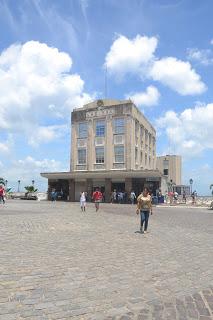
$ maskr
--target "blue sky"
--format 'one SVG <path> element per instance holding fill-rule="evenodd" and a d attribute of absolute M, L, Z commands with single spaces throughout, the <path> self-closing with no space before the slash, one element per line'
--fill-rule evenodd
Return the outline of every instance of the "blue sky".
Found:
<path fill-rule="evenodd" d="M 194 188 L 201 194 L 210 194 L 209 186 L 213 181 L 213 43 L 212 0 L 201 1 L 187 0 L 125 0 L 121 1 L 111 0 L 0 0 L 0 53 L 0 175 L 6 178 L 13 189 L 17 189 L 17 182 L 20 178 L 22 188 L 34 179 L 40 190 L 46 190 L 46 181 L 38 175 L 42 171 L 69 170 L 70 146 L 70 113 L 72 109 L 96 98 L 104 98 L 104 69 L 107 64 L 108 82 L 108 97 L 122 99 L 129 97 L 134 101 L 156 128 L 158 133 L 157 151 L 159 155 L 170 153 L 182 154 L 183 160 L 183 182 L 187 183 L 191 177 L 194 181 Z"/>

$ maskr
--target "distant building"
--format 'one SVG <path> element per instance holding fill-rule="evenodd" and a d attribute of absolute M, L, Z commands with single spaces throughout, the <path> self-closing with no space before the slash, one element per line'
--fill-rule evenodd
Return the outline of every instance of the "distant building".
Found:
<path fill-rule="evenodd" d="M 177 185 L 181 185 L 182 175 L 182 160 L 181 156 L 177 155 L 166 155 L 164 156 L 158 156 L 157 159 L 157 168 L 163 175 L 167 177 L 169 183 L 170 182 L 171 182 Z"/>
<path fill-rule="evenodd" d="M 125 191 L 129 194 L 133 188 L 137 195 L 146 185 L 154 194 L 159 187 L 160 189 L 163 177 L 159 170 L 156 169 L 156 132 L 154 128 L 151 124 L 130 100 L 126 100 L 122 101 L 105 99 L 106 100 L 98 100 L 85 105 L 81 108 L 77 108 L 73 110 L 71 118 L 71 159 L 69 172 L 41 173 L 42 176 L 48 178 L 48 187 L 49 193 L 53 188 L 58 191 L 62 191 L 62 198 L 66 199 L 68 196 L 70 201 L 74 201 L 79 200 L 79 195 L 81 191 L 87 191 L 89 196 L 97 186 L 104 192 L 106 201 L 110 201 L 110 197 L 112 190 Z"/>

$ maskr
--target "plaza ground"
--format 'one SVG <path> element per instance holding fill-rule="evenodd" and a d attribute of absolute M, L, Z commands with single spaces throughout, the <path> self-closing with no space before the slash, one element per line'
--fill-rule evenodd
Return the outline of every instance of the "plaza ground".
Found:
<path fill-rule="evenodd" d="M 95 213 L 93 204 L 89 204 L 86 213 L 81 213 L 78 203 L 55 202 L 57 203 L 15 200 L 11 200 L 0 207 L 0 320 L 8 320 L 25 319 L 29 320 L 78 319 L 101 319 L 176 320 L 213 319 L 213 211 L 202 208 L 154 208 L 154 215 L 150 218 L 149 234 L 139 234 L 139 218 L 135 213 L 135 207 L 130 205 L 102 204 L 99 213 Z"/>

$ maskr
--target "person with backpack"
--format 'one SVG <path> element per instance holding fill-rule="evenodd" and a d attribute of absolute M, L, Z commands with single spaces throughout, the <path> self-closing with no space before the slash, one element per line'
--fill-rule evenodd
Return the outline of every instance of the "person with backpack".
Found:
<path fill-rule="evenodd" d="M 139 214 L 139 212 L 141 217 L 140 224 L 140 232 L 143 233 L 147 233 L 148 224 L 150 212 L 152 215 L 152 201 L 148 188 L 145 187 L 137 199 L 137 206 L 136 213 Z M 144 225 L 144 230 L 143 228 Z"/>
<path fill-rule="evenodd" d="M 102 202 L 103 196 L 100 190 L 98 189 L 100 188 L 95 188 L 97 189 L 93 192 L 92 197 L 93 200 L 95 204 L 96 212 L 99 210 L 99 207 L 101 200 Z"/>

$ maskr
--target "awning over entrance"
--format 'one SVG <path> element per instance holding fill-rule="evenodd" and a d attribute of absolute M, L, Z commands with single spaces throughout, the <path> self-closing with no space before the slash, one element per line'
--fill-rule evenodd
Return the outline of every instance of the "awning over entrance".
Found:
<path fill-rule="evenodd" d="M 121 170 L 100 171 L 102 170 L 98 171 L 77 171 L 63 172 L 45 173 L 41 173 L 41 176 L 46 178 L 49 179 L 100 179 L 111 178 L 109 179 L 120 178 L 122 179 L 127 178 L 146 178 L 150 180 L 148 181 L 156 181 L 159 177 L 159 180 L 162 176 L 162 174 L 157 170 L 127 170 L 129 171 Z"/>

